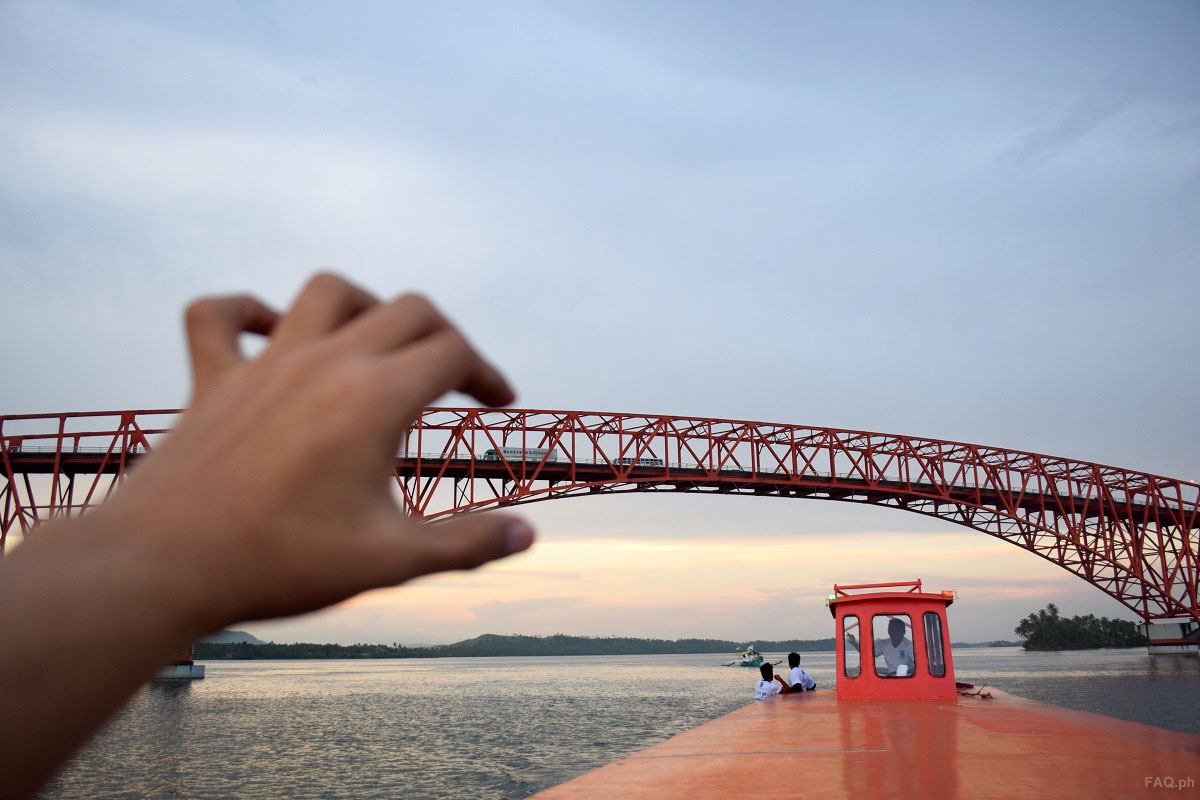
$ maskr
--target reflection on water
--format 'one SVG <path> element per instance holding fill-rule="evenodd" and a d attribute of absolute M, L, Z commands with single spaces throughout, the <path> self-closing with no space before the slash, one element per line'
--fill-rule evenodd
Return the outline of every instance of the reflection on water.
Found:
<path fill-rule="evenodd" d="M 715 654 L 679 656 L 524 658 L 351 661 L 208 662 L 203 681 L 156 683 L 139 693 L 95 741 L 88 745 L 44 794 L 45 798 L 520 798 L 628 754 L 750 702 L 758 670 L 720 666 L 729 658 Z M 1200 658 L 1149 656 L 1140 650 L 1038 653 L 1006 649 L 960 649 L 954 653 L 958 679 L 994 686 L 1036 699 L 1200 734 L 1194 711 L 1200 699 Z M 825 691 L 834 685 L 833 653 L 804 654 L 803 664 Z"/>
<path fill-rule="evenodd" d="M 991 685 L 1031 699 L 1200 735 L 1200 659 L 1195 656 L 1171 655 L 1150 656 L 1142 649 L 1026 653 L 1018 648 L 964 649 L 955 653 L 955 668 L 961 680 Z"/>

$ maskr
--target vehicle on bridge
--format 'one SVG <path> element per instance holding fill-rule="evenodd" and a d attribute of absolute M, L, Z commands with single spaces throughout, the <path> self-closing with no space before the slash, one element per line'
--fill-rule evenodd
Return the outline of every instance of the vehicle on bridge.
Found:
<path fill-rule="evenodd" d="M 526 448 L 502 447 L 497 449 L 489 449 L 484 452 L 482 460 L 487 461 L 510 461 L 555 462 L 559 461 L 559 453 L 557 449 Z"/>
<path fill-rule="evenodd" d="M 636 458 L 628 457 L 624 457 L 616 460 L 614 463 L 621 466 L 636 466 L 659 467 L 665 466 L 663 459 L 651 457 L 640 457 Z"/>
<path fill-rule="evenodd" d="M 536 448 L 502 447 L 486 449 L 482 457 L 483 461 L 494 462 L 498 461 L 513 462 L 551 462 L 555 463 L 572 461 L 564 456 L 556 449 Z M 622 457 L 614 458 L 611 463 L 615 466 L 658 467 L 665 467 L 665 462 L 662 458 L 642 456 L 640 457 Z M 603 463 L 600 459 L 594 463 Z"/>

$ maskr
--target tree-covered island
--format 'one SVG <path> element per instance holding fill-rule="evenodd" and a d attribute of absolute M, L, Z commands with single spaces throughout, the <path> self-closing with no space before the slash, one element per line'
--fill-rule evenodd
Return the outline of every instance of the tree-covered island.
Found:
<path fill-rule="evenodd" d="M 1133 622 L 1092 615 L 1065 617 L 1061 616 L 1056 605 L 1050 603 L 1044 608 L 1022 619 L 1013 631 L 1025 641 L 1023 645 L 1026 650 L 1065 650 L 1107 648 L 1125 648 L 1149 645 L 1149 640 L 1139 632 Z"/>

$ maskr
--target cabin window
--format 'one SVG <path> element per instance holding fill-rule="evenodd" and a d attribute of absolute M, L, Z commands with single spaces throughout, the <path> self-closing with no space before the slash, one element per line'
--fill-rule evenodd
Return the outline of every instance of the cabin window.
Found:
<path fill-rule="evenodd" d="M 943 677 L 946 673 L 941 623 L 939 615 L 934 612 L 927 612 L 923 615 L 925 642 L 928 668 L 931 675 L 937 677 Z"/>
<path fill-rule="evenodd" d="M 858 617 L 854 615 L 845 615 L 843 619 L 843 636 L 844 672 L 847 677 L 854 678 L 859 676 L 861 669 L 861 660 L 858 637 L 860 634 Z"/>
<path fill-rule="evenodd" d="M 912 677 L 915 671 L 915 659 L 910 618 L 905 614 L 882 614 L 874 616 L 872 621 L 873 641 L 872 653 L 876 675 L 882 677 Z"/>

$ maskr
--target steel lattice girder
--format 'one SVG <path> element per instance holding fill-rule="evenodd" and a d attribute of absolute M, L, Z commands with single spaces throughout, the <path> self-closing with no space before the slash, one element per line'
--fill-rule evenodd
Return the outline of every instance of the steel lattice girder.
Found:
<path fill-rule="evenodd" d="M 1199 621 L 1197 552 L 1200 548 L 1200 486 L 1192 482 L 1054 456 L 969 444 L 879 433 L 746 421 L 628 414 L 520 409 L 428 408 L 412 426 L 394 463 L 399 501 L 411 516 L 428 520 L 505 505 L 592 494 L 640 491 L 707 492 L 823 499 L 889 506 L 945 520 L 1003 539 L 1053 562 L 1105 591 L 1146 620 L 1188 617 Z M 120 481 L 131 463 L 150 450 L 174 423 L 179 411 L 125 411 L 0 417 L 0 554 L 11 530 L 26 532 L 45 518 L 84 511 L 102 501 Z"/>

